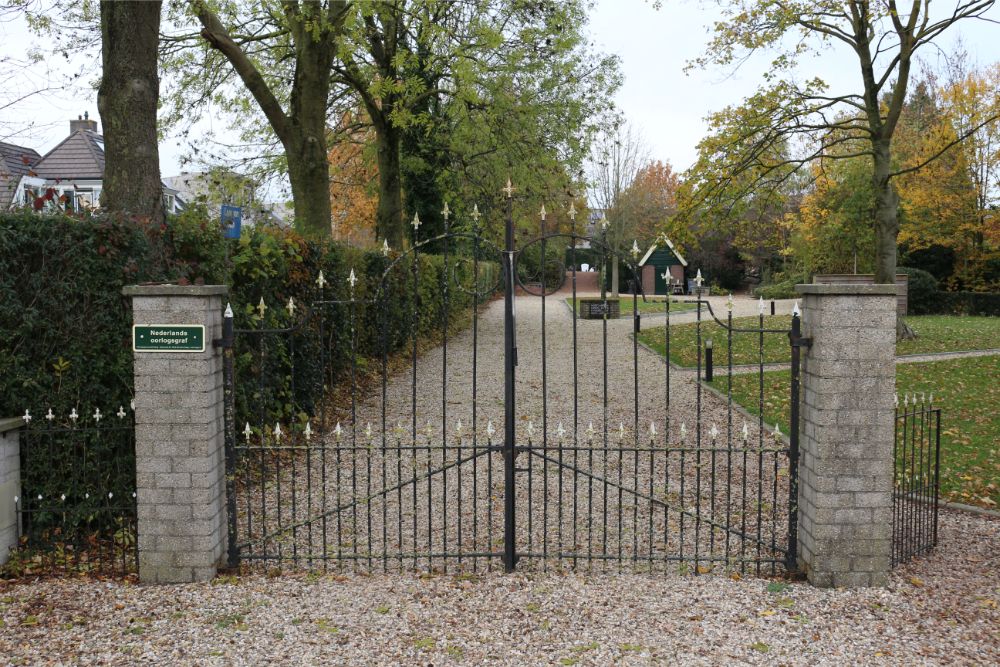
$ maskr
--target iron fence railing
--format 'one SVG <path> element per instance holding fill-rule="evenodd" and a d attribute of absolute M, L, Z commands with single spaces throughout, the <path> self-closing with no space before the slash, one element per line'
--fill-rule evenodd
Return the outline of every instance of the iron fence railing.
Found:
<path fill-rule="evenodd" d="M 18 549 L 6 567 L 9 574 L 90 573 L 106 576 L 123 576 L 138 570 L 136 503 L 135 430 L 132 411 L 120 406 L 115 413 L 104 413 L 98 409 L 84 411 L 73 408 L 68 415 L 57 415 L 50 409 L 43 413 L 29 410 L 24 414 L 25 428 L 21 434 L 21 494 L 15 500 L 18 523 Z"/>
<path fill-rule="evenodd" d="M 892 542 L 892 567 L 896 566 L 932 549 L 937 543 L 938 531 L 941 408 L 933 407 L 933 397 L 915 395 L 903 397 L 902 404 L 898 406 L 895 419 Z"/>

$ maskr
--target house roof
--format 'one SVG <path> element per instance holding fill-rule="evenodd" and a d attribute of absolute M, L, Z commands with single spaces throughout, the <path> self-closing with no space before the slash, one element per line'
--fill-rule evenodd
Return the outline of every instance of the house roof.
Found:
<path fill-rule="evenodd" d="M 674 245 L 669 239 L 664 237 L 663 240 L 664 244 L 669 248 L 681 264 L 684 268 L 688 265 L 686 261 L 674 246 Z M 644 266 L 649 259 L 659 246 L 659 242 L 657 242 L 652 244 L 643 257 L 639 262 L 638 266 Z"/>
<path fill-rule="evenodd" d="M 95 131 L 82 129 L 74 132 L 39 160 L 34 167 L 39 176 L 51 180 L 94 179 L 103 179 L 105 160 L 102 136 Z"/>
<path fill-rule="evenodd" d="M 41 159 L 40 155 L 33 149 L 12 144 L 0 142 L 0 208 L 8 208 L 12 202 L 16 187 L 22 176 L 29 173 L 34 165 Z"/>

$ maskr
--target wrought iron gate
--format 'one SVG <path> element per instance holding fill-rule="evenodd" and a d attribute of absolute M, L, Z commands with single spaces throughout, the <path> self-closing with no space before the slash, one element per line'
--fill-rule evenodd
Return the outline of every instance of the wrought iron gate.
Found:
<path fill-rule="evenodd" d="M 414 218 L 412 248 L 396 255 L 385 246 L 379 273 L 362 295 L 356 269 L 343 267 L 338 288 L 320 274 L 308 309 L 288 303 L 285 327 L 266 319 L 263 299 L 256 314 L 240 311 L 248 326 L 235 329 L 230 311 L 224 343 L 229 563 L 314 568 L 461 570 L 582 567 L 654 570 L 774 572 L 795 564 L 799 321 L 796 313 L 790 329 L 766 325 L 762 309 L 756 327 L 734 326 L 731 302 L 725 320 L 717 318 L 708 299 L 691 301 L 698 359 L 694 369 L 676 368 L 639 344 L 641 288 L 636 252 L 620 258 L 600 234 L 578 234 L 572 206 L 551 231 L 541 208 L 540 234 L 519 244 L 514 224 L 512 188 L 505 189 L 503 250 L 492 247 L 474 209 L 468 229 L 452 228 L 446 206 L 444 234 L 421 240 L 419 218 Z M 621 259 L 634 278 L 631 318 L 582 321 L 577 316 L 578 261 L 586 249 L 602 265 Z M 789 337 L 791 354 L 791 426 L 788 439 L 764 423 L 767 356 L 774 336 Z M 722 389 L 710 389 L 703 380 L 702 326 L 720 327 L 729 344 Z M 733 377 L 755 373 L 758 387 L 753 416 L 733 402 Z M 749 368 L 733 365 L 733 341 L 741 336 L 755 340 L 758 363 Z M 437 270 L 437 313 L 426 313 L 420 271 Z M 662 322 L 667 359 L 675 314 L 667 297 L 662 312 L 646 316 Z M 437 346 L 423 354 L 419 323 L 435 317 Z M 357 334 L 361 324 L 378 332 L 377 350 L 366 347 Z M 448 325 L 464 313 L 472 325 L 456 333 Z M 484 280 L 485 266 L 500 265 L 501 280 Z M 430 246 L 441 251 L 434 265 L 424 255 Z M 491 295 L 503 294 L 502 309 Z"/>

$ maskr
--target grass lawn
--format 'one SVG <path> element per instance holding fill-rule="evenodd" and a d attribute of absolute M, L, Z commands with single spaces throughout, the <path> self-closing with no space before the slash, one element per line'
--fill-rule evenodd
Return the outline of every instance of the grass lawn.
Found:
<path fill-rule="evenodd" d="M 936 407 L 942 407 L 941 452 L 941 496 L 946 500 L 994 508 L 1000 506 L 1000 382 L 1000 356 L 992 356 L 897 365 L 897 389 L 900 395 L 924 392 L 933 393 Z M 764 374 L 764 419 L 767 424 L 781 423 L 783 433 L 789 433 L 789 371 L 775 371 Z M 758 414 L 759 387 L 757 373 L 733 377 L 733 399 L 754 415 Z M 724 393 L 727 389 L 727 378 L 716 376 L 712 385 Z"/>
<path fill-rule="evenodd" d="M 992 317 L 952 316 L 910 316 L 905 319 L 918 335 L 917 339 L 899 342 L 897 346 L 897 355 L 987 349 L 1000 349 L 1000 319 Z M 696 366 L 696 324 L 671 325 L 671 361 L 682 366 Z M 759 359 L 759 334 L 733 333 L 733 364 L 756 364 Z M 715 364 L 721 368 L 726 365 L 728 345 L 726 331 L 706 314 L 707 322 L 703 321 L 701 328 L 703 347 L 705 338 L 712 338 L 715 350 Z M 781 362 L 790 360 L 787 334 L 764 334 L 764 362 Z M 639 340 L 663 355 L 665 347 L 664 327 L 651 327 L 640 332 Z M 790 328 L 791 316 L 765 316 L 765 328 L 786 330 Z M 734 328 L 759 329 L 759 319 L 755 317 L 734 318 Z"/>
<path fill-rule="evenodd" d="M 639 296 L 637 303 L 640 315 L 645 314 L 664 314 L 664 297 L 646 297 L 646 302 Z M 671 301 L 670 313 L 679 313 L 696 309 L 696 304 L 676 301 Z M 623 295 L 620 297 L 621 315 L 631 315 L 632 311 L 633 300 L 631 295 Z M 566 303 L 572 308 L 575 302 L 573 298 L 567 298 Z"/>

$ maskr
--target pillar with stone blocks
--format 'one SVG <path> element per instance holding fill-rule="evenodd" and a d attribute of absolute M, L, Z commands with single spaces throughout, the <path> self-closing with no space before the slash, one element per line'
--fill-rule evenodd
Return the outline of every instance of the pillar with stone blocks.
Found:
<path fill-rule="evenodd" d="M 20 495 L 20 433 L 26 422 L 21 417 L 0 419 L 0 565 L 5 564 L 9 558 L 10 550 L 17 546 L 18 534 L 17 499 Z"/>
<path fill-rule="evenodd" d="M 132 298 L 134 325 L 204 325 L 205 350 L 200 352 L 135 351 L 134 356 L 139 581 L 151 583 L 172 583 L 202 581 L 213 578 L 226 548 L 226 523 L 222 353 L 212 343 L 221 337 L 226 286 L 151 285 L 126 287 L 122 293 Z"/>
<path fill-rule="evenodd" d="M 819 586 L 856 587 L 885 585 L 890 568 L 892 520 L 896 307 L 895 285 L 808 285 L 795 288 L 802 296 L 802 334 L 813 341 L 803 357 L 801 380 L 800 457 L 798 507 L 798 562 L 812 584 Z"/>

